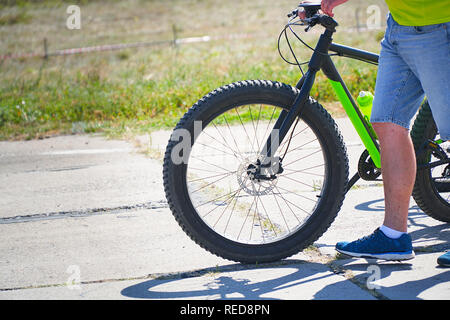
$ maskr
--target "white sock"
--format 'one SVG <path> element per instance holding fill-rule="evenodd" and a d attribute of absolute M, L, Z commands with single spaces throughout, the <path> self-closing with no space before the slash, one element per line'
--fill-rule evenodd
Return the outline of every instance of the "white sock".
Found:
<path fill-rule="evenodd" d="M 397 239 L 401 237 L 402 235 L 406 233 L 407 232 L 403 232 L 392 229 L 383 225 L 380 228 L 381 231 L 388 237 L 392 239 Z"/>

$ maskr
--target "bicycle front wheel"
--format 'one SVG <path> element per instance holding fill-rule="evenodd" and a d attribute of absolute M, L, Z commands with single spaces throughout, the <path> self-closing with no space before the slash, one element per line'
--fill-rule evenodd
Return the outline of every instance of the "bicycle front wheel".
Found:
<path fill-rule="evenodd" d="M 185 232 L 198 244 L 212 253 L 229 260 L 248 263 L 276 261 L 299 252 L 319 238 L 335 218 L 343 202 L 348 175 L 348 159 L 341 135 L 334 121 L 322 106 L 312 99 L 308 101 L 300 119 L 290 130 L 274 156 L 281 159 L 282 171 L 266 179 L 254 179 L 249 170 L 255 163 L 281 111 L 289 109 L 298 93 L 296 88 L 276 82 L 255 80 L 235 83 L 216 90 L 204 97 L 189 110 L 177 125 L 167 147 L 164 160 L 164 183 L 166 196 L 172 213 Z"/>

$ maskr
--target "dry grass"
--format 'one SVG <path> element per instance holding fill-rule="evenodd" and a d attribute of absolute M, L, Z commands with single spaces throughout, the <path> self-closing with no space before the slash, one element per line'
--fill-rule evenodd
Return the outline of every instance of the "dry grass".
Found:
<path fill-rule="evenodd" d="M 208 35 L 215 36 L 246 33 L 255 35 L 251 39 L 220 40 L 207 43 L 184 45 L 174 48 L 165 46 L 60 57 L 52 57 L 47 61 L 36 59 L 7 60 L 0 63 L 0 139 L 19 137 L 33 138 L 54 131 L 66 132 L 74 129 L 72 123 L 84 123 L 81 127 L 88 131 L 109 130 L 121 132 L 130 126 L 146 130 L 156 126 L 171 126 L 198 99 L 212 89 L 233 81 L 248 79 L 263 78 L 295 84 L 299 77 L 298 69 L 286 65 L 279 57 L 276 48 L 276 40 L 281 29 L 287 21 L 286 14 L 297 4 L 289 0 L 272 1 L 268 0 L 177 0 L 165 1 L 154 0 L 96 1 L 80 4 L 82 30 L 69 30 L 65 27 L 67 2 L 54 0 L 31 4 L 0 7 L 0 22 L 3 16 L 16 22 L 0 24 L 0 54 L 36 51 L 43 52 L 43 39 L 47 37 L 49 52 L 59 49 L 97 45 L 173 39 L 174 27 L 178 38 Z M 383 16 L 387 9 L 383 0 L 353 0 L 336 9 L 336 19 L 341 23 L 334 40 L 341 43 L 376 52 L 382 30 L 355 32 L 357 12 L 361 23 L 367 19 L 366 9 L 369 4 L 379 4 Z M 337 59 L 338 68 L 355 96 L 359 89 L 373 89 L 376 69 L 356 61 Z M 335 98 L 324 77 L 320 76 L 312 94 L 336 115 L 342 114 L 334 102 Z M 320 32 L 320 27 L 303 36 L 313 45 Z M 296 43 L 295 47 L 301 59 L 307 59 L 311 53 Z M 22 21 L 10 17 L 28 17 Z"/>

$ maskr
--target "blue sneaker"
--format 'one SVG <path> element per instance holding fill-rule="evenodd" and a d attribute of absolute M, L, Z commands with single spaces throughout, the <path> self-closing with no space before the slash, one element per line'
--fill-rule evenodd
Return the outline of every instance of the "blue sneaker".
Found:
<path fill-rule="evenodd" d="M 354 257 L 365 258 L 370 258 L 388 260 L 406 260 L 413 259 L 415 255 L 412 246 L 412 241 L 410 235 L 406 233 L 397 239 L 392 239 L 388 237 L 378 228 L 370 235 L 352 242 L 340 242 L 336 244 L 336 250 L 340 253 Z"/>
<path fill-rule="evenodd" d="M 441 266 L 446 267 L 450 267 L 450 251 L 447 252 L 439 257 L 438 256 L 437 263 Z"/>

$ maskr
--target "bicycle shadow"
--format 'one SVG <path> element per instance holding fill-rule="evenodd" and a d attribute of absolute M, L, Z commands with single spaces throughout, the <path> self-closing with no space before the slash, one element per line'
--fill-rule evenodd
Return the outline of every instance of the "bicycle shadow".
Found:
<path fill-rule="evenodd" d="M 134 299 L 171 300 L 175 299 L 186 300 L 310 300 L 371 300 L 389 298 L 387 299 L 418 300 L 420 294 L 436 286 L 450 281 L 450 270 L 410 281 L 408 277 L 402 277 L 409 280 L 389 286 L 389 282 L 396 282 L 400 274 L 413 271 L 413 265 L 409 263 L 374 263 L 374 259 L 361 262 L 350 258 L 348 261 L 341 261 L 340 267 L 357 274 L 350 280 L 342 275 L 340 278 L 325 265 L 319 263 L 289 260 L 289 264 L 281 266 L 267 266 L 256 268 L 244 268 L 239 264 L 227 266 L 232 268 L 237 266 L 240 270 L 230 271 L 224 271 L 223 275 L 208 276 L 207 269 L 197 271 L 206 273 L 199 276 L 171 279 L 151 279 L 125 288 L 120 292 L 123 296 Z M 369 270 L 369 266 L 379 266 L 380 274 L 378 281 L 387 281 L 388 285 L 383 284 L 373 291 L 369 291 L 367 282 L 372 274 Z M 285 274 L 266 280 L 258 281 L 258 279 L 270 277 L 281 272 Z M 260 275 L 248 274 L 248 271 L 256 272 Z M 444 295 L 447 290 L 442 290 Z"/>
<path fill-rule="evenodd" d="M 302 260 L 283 260 L 284 265 L 267 265 L 255 267 L 237 264 L 229 265 L 217 275 L 209 276 L 209 269 L 198 270 L 204 275 L 193 277 L 161 280 L 157 279 L 148 280 L 128 287 L 122 290 L 121 294 L 129 298 L 146 299 L 204 299 L 249 300 L 310 299 L 328 299 L 335 300 L 346 299 L 342 292 L 350 292 L 352 285 L 344 278 L 336 280 L 329 278 L 336 276 L 326 265 L 312 262 L 306 262 Z M 350 299 L 361 299 L 357 294 L 353 293 Z M 273 279 L 258 281 L 258 279 L 271 278 Z M 233 267 L 240 269 L 232 271 Z M 333 286 L 327 285 L 333 281 Z M 300 295 L 293 294 L 292 292 L 300 293 Z M 367 295 L 366 299 L 371 297 Z"/>
<path fill-rule="evenodd" d="M 409 222 L 414 229 L 410 232 L 417 257 L 411 262 L 399 263 L 360 259 L 349 259 L 335 260 L 330 266 L 337 266 L 343 270 L 355 273 L 351 280 L 343 276 L 336 278 L 339 271 L 333 270 L 325 264 L 301 260 L 289 259 L 276 263 L 260 265 L 256 267 L 251 265 L 234 264 L 213 268 L 207 268 L 176 276 L 147 280 L 123 289 L 121 295 L 137 299 L 215 299 L 238 300 L 310 299 L 325 300 L 366 300 L 386 297 L 390 299 L 419 299 L 420 295 L 429 289 L 450 282 L 450 270 L 443 272 L 437 269 L 435 260 L 437 252 L 450 248 L 450 225 L 443 223 L 430 225 L 431 219 L 417 207 L 410 207 Z M 372 265 L 380 266 L 380 281 L 385 281 L 390 284 L 374 291 L 367 290 L 367 280 L 372 274 L 367 269 Z M 354 208 L 359 210 L 372 211 L 384 211 L 384 200 L 380 199 L 360 204 Z M 430 263 L 425 266 L 417 265 L 416 258 L 429 254 Z M 421 278 L 407 277 L 418 268 L 422 268 Z M 431 268 L 424 273 L 423 269 Z M 400 278 L 405 281 L 398 283 Z M 432 245 L 427 244 L 431 241 Z"/>

